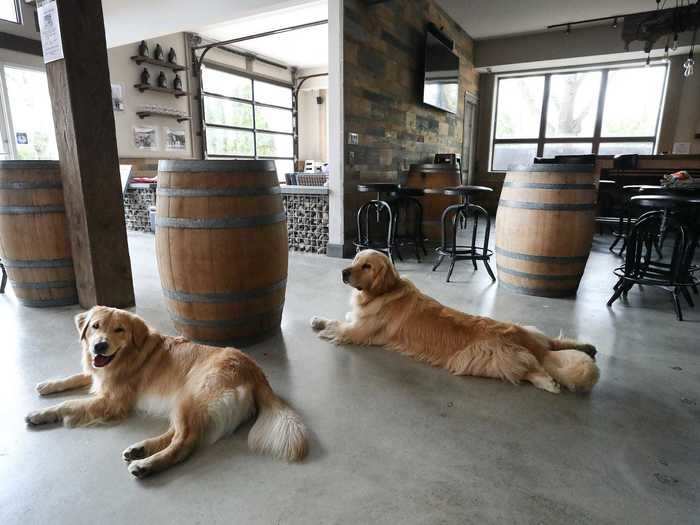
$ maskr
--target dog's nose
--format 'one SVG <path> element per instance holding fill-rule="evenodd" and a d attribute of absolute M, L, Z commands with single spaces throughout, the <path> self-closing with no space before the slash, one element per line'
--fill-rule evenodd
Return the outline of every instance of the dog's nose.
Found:
<path fill-rule="evenodd" d="M 97 354 L 101 354 L 105 353 L 108 349 L 109 347 L 109 343 L 105 341 L 101 341 L 101 342 L 95 344 L 93 348 L 94 348 L 94 353 Z"/>
<path fill-rule="evenodd" d="M 351 271 L 351 269 L 349 268 L 345 268 L 347 269 L 342 270 L 342 279 L 344 283 L 347 283 L 349 279 Z"/>

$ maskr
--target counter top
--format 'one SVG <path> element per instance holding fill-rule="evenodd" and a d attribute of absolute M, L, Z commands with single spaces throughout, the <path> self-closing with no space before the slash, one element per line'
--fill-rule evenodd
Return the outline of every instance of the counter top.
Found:
<path fill-rule="evenodd" d="M 325 195 L 329 194 L 328 187 L 322 186 L 310 186 L 288 185 L 280 185 L 282 195 L 283 194 L 288 194 Z"/>
<path fill-rule="evenodd" d="M 577 173 L 589 172 L 593 173 L 595 168 L 595 164 L 564 164 L 542 163 L 537 164 L 523 165 L 513 165 L 506 171 L 511 172 L 579 172 Z"/>

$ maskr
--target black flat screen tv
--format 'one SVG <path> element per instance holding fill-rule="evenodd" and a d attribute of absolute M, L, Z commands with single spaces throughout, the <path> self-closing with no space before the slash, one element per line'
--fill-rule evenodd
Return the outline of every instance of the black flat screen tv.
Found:
<path fill-rule="evenodd" d="M 447 46 L 429 31 L 426 36 L 425 57 L 425 68 L 423 88 L 423 103 L 448 112 L 457 113 L 459 97 L 459 57 Z"/>

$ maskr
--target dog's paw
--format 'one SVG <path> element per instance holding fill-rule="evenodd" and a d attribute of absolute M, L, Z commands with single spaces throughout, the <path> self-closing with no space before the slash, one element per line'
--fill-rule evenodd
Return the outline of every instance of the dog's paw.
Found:
<path fill-rule="evenodd" d="M 51 381 L 44 381 L 39 383 L 34 387 L 39 395 L 43 396 L 51 394 L 55 392 L 54 383 Z"/>
<path fill-rule="evenodd" d="M 548 380 L 543 382 L 539 387 L 544 390 L 551 393 L 555 394 L 559 394 L 561 392 L 561 388 L 559 384 L 553 379 Z"/>
<path fill-rule="evenodd" d="M 125 461 L 129 462 L 140 459 L 143 459 L 147 457 L 145 447 L 138 445 L 132 445 L 123 451 L 122 456 Z"/>
<path fill-rule="evenodd" d="M 313 330 L 322 330 L 327 327 L 326 326 L 328 321 L 325 319 L 319 317 L 313 316 L 310 321 L 310 324 Z"/>
<path fill-rule="evenodd" d="M 597 355 L 597 350 L 595 346 L 590 344 L 581 344 L 576 348 L 580 351 L 585 353 L 590 356 L 590 357 L 595 359 L 596 353 Z"/>
<path fill-rule="evenodd" d="M 36 426 L 45 424 L 56 423 L 60 421 L 59 415 L 54 411 L 36 411 L 30 413 L 25 416 L 25 421 L 28 425 L 32 426 Z"/>
<path fill-rule="evenodd" d="M 129 469 L 129 473 L 136 478 L 141 479 L 145 478 L 151 475 L 154 471 L 145 459 L 138 459 L 131 462 L 127 468 Z"/>

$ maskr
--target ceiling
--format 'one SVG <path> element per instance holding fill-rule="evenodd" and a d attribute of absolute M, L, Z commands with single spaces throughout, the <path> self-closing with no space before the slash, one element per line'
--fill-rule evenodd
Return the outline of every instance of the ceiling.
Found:
<path fill-rule="evenodd" d="M 475 39 L 479 39 L 543 31 L 550 25 L 586 19 L 656 10 L 656 0 L 528 0 L 523 1 L 511 0 L 436 0 L 442 7 L 453 18 Z M 676 4 L 672 0 L 668 0 L 669 4 Z"/>
<path fill-rule="evenodd" d="M 262 14 L 271 11 L 308 3 L 309 0 L 209 0 L 189 1 L 157 0 L 102 0 L 107 42 L 108 47 L 114 47 L 181 31 L 189 31 L 219 23 Z"/>
<path fill-rule="evenodd" d="M 247 41 L 235 44 L 236 48 L 245 50 L 298 68 L 326 68 L 328 63 L 328 24 L 313 27 Z M 225 40 L 262 33 L 267 31 L 328 19 L 328 8 L 326 0 L 318 0 L 302 6 L 291 7 L 218 24 L 194 28 L 194 31 L 213 40 Z"/>

